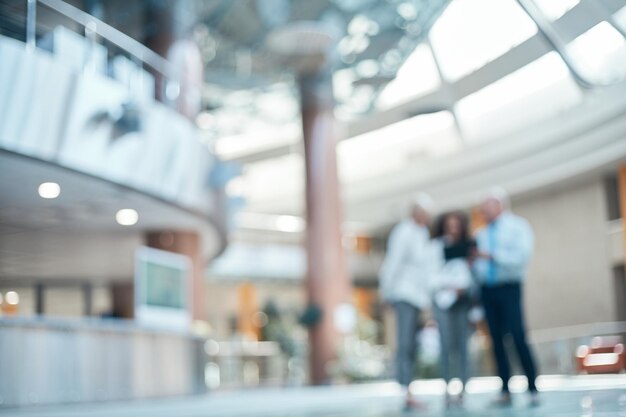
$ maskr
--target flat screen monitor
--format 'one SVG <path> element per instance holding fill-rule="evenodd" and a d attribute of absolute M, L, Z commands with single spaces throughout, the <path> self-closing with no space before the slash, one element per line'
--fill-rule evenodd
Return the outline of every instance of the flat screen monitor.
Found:
<path fill-rule="evenodd" d="M 142 325 L 173 330 L 188 330 L 191 321 L 190 308 L 190 289 L 191 264 L 190 259 L 185 256 L 157 249 L 145 247 L 141 247 L 136 250 L 135 263 L 135 319 Z"/>

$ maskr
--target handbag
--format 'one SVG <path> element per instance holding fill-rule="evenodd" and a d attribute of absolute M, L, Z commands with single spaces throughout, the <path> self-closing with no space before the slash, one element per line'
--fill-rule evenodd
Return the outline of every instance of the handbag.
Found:
<path fill-rule="evenodd" d="M 470 288 L 473 282 L 470 269 L 466 260 L 462 258 L 457 258 L 448 261 L 442 266 L 436 277 L 440 289 L 435 293 L 434 298 L 435 303 L 441 310 L 446 310 L 453 306 L 458 300 L 458 290 L 466 290 Z"/>

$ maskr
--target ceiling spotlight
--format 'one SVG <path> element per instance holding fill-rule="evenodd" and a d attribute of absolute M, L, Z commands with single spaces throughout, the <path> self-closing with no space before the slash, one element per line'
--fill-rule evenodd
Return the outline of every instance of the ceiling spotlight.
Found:
<path fill-rule="evenodd" d="M 10 291 L 5 294 L 5 300 L 7 304 L 12 305 L 18 305 L 19 303 L 19 296 L 17 292 L 13 291 Z"/>
<path fill-rule="evenodd" d="M 117 212 L 115 217 L 118 224 L 124 226 L 130 226 L 134 225 L 138 222 L 139 218 L 138 212 L 133 209 L 122 209 Z"/>
<path fill-rule="evenodd" d="M 56 183 L 52 182 L 47 182 L 40 184 L 38 188 L 38 192 L 40 197 L 46 199 L 55 199 L 60 195 L 61 191 L 60 185 Z"/>

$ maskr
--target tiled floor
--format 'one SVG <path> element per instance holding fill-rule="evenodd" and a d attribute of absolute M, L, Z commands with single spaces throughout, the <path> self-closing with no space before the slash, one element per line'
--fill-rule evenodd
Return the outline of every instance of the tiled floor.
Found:
<path fill-rule="evenodd" d="M 497 381 L 490 379 L 476 379 L 471 381 L 463 408 L 446 409 L 443 404 L 442 385 L 440 381 L 419 382 L 413 386 L 416 396 L 428 404 L 427 410 L 408 413 L 402 411 L 400 407 L 402 398 L 396 384 L 386 383 L 334 387 L 287 389 L 262 389 L 214 393 L 206 396 L 180 399 L 168 399 L 110 404 L 82 405 L 14 410 L 0 410 L 0 415 L 27 417 L 105 417 L 118 416 L 141 417 L 207 417 L 211 416 L 256 417 L 367 417 L 429 416 L 506 417 L 626 417 L 626 375 L 609 376 L 559 377 L 542 377 L 539 382 L 542 402 L 538 408 L 530 408 L 524 389 L 524 381 L 519 379 L 511 384 L 514 391 L 512 407 L 501 409 L 493 408 L 490 403 L 497 393 Z"/>

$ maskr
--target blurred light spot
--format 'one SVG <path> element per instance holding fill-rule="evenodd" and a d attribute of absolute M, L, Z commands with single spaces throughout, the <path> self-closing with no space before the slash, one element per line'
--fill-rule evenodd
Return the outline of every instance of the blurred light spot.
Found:
<path fill-rule="evenodd" d="M 246 361 L 243 366 L 243 378 L 245 386 L 255 386 L 259 384 L 260 378 L 260 370 L 258 364 L 252 361 Z"/>
<path fill-rule="evenodd" d="M 511 378 L 509 385 L 512 392 L 522 392 L 527 390 L 528 384 L 527 378 L 523 376 L 515 376 Z"/>
<path fill-rule="evenodd" d="M 38 192 L 40 197 L 46 199 L 55 199 L 60 195 L 61 191 L 60 185 L 56 183 L 52 182 L 46 182 L 39 185 Z"/>
<path fill-rule="evenodd" d="M 254 315 L 252 320 L 254 325 L 257 327 L 264 327 L 268 324 L 269 320 L 267 314 L 263 312 L 256 312 Z"/>
<path fill-rule="evenodd" d="M 228 196 L 233 197 L 243 197 L 245 194 L 245 183 L 242 177 L 237 177 L 230 180 L 227 184 L 225 189 Z"/>
<path fill-rule="evenodd" d="M 138 222 L 139 216 L 137 211 L 133 209 L 122 209 L 117 212 L 115 216 L 117 223 L 123 226 L 130 226 L 134 225 Z"/>
<path fill-rule="evenodd" d="M 356 310 L 353 305 L 347 303 L 343 303 L 336 307 L 334 314 L 334 318 L 335 328 L 340 332 L 346 334 L 351 332 L 355 329 L 357 322 L 357 315 Z"/>
<path fill-rule="evenodd" d="M 463 390 L 463 383 L 458 379 L 453 379 L 449 384 L 447 389 L 449 394 L 452 395 L 460 395 Z"/>
<path fill-rule="evenodd" d="M 205 383 L 208 389 L 215 389 L 219 387 L 221 383 L 220 369 L 217 363 L 206 363 L 205 370 Z"/>
<path fill-rule="evenodd" d="M 18 305 L 20 300 L 19 298 L 19 294 L 14 291 L 10 291 L 6 293 L 5 298 L 7 304 L 12 305 Z"/>
<path fill-rule="evenodd" d="M 361 14 L 358 14 L 351 20 L 348 26 L 348 32 L 352 35 L 358 35 L 367 33 L 370 28 L 370 20 L 365 16 Z"/>
<path fill-rule="evenodd" d="M 210 356 L 214 356 L 220 353 L 220 348 L 219 343 L 215 340 L 207 340 L 204 345 L 204 349 L 206 354 Z"/>
<path fill-rule="evenodd" d="M 179 97 L 180 93 L 180 86 L 177 82 L 171 81 L 167 83 L 166 90 L 166 95 L 167 99 L 171 100 L 175 100 Z"/>
<path fill-rule="evenodd" d="M 377 60 L 364 60 L 357 65 L 356 70 L 359 75 L 364 78 L 372 77 L 378 74 L 380 69 L 380 66 Z"/>
<path fill-rule="evenodd" d="M 214 125 L 214 119 L 213 115 L 207 112 L 201 112 L 196 118 L 196 124 L 199 128 L 203 130 L 207 130 L 211 129 Z"/>
<path fill-rule="evenodd" d="M 415 5 L 409 2 L 405 2 L 398 5 L 397 10 L 398 14 L 404 18 L 406 20 L 414 20 L 417 16 L 417 9 Z"/>
<path fill-rule="evenodd" d="M 434 380 L 417 380 L 412 382 L 409 386 L 409 390 L 412 394 L 417 395 L 440 395 L 444 393 L 446 389 L 446 385 L 444 379 L 438 379 Z"/>
<path fill-rule="evenodd" d="M 281 215 L 276 217 L 275 222 L 275 230 L 283 232 L 288 232 L 294 233 L 303 231 L 305 227 L 305 223 L 303 219 L 299 217 L 287 215 Z"/>
<path fill-rule="evenodd" d="M 484 377 L 482 378 L 474 378 L 469 381 L 466 387 L 466 392 L 469 394 L 474 394 L 491 392 L 496 391 L 501 389 L 502 383 L 500 379 L 496 377 Z"/>

